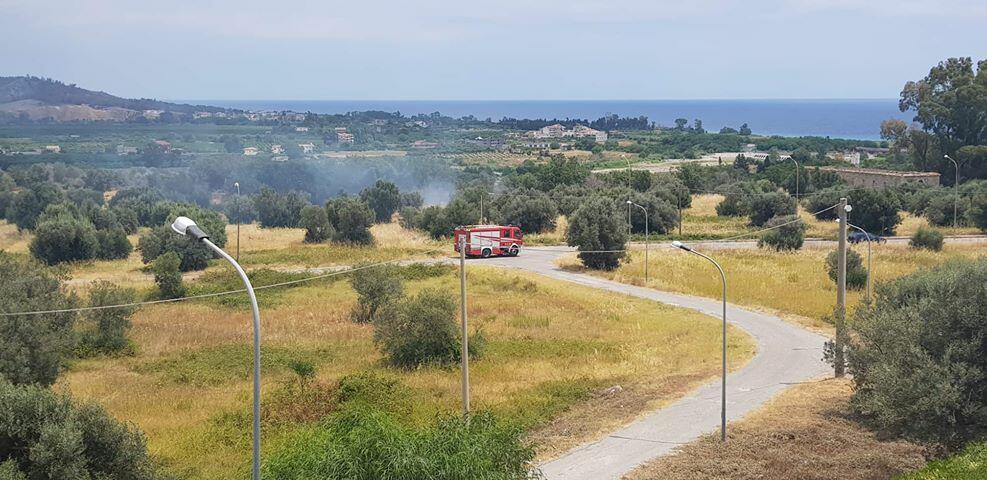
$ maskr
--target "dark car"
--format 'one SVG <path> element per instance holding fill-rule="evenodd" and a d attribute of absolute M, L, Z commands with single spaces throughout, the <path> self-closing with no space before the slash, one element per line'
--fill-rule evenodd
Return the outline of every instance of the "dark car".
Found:
<path fill-rule="evenodd" d="M 871 242 L 886 243 L 887 240 L 883 237 L 877 235 L 861 232 L 853 232 L 847 235 L 847 240 L 853 244 L 857 244 L 864 241 L 868 241 L 868 237 Z"/>

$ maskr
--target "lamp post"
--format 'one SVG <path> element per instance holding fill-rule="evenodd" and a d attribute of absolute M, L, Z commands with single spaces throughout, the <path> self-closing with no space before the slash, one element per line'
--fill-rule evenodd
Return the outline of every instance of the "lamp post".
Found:
<path fill-rule="evenodd" d="M 708 256 L 695 250 L 679 241 L 673 241 L 672 246 L 697 255 L 709 261 L 716 267 L 720 274 L 722 283 L 722 360 L 721 383 L 721 442 L 726 442 L 726 385 L 727 363 L 726 357 L 727 347 L 727 284 L 725 274 L 722 268 L 715 260 Z"/>
<path fill-rule="evenodd" d="M 957 226 L 957 204 L 959 196 L 958 188 L 959 186 L 959 170 L 958 163 L 948 155 L 944 155 L 944 158 L 949 160 L 953 162 L 955 170 L 954 189 L 954 202 L 953 227 L 956 228 Z"/>
<path fill-rule="evenodd" d="M 872 292 L 872 284 L 871 261 L 871 235 L 860 227 L 855 225 L 848 222 L 846 225 L 857 230 L 865 234 L 867 242 L 868 253 L 867 268 L 867 293 L 866 297 L 868 301 L 870 301 Z"/>
<path fill-rule="evenodd" d="M 236 210 L 235 214 L 236 218 L 236 235 L 237 239 L 236 248 L 236 256 L 235 258 L 237 262 L 239 261 L 240 245 L 240 225 L 241 221 L 240 208 L 241 195 L 240 190 L 240 185 L 237 181 L 234 184 L 237 193 Z"/>
<path fill-rule="evenodd" d="M 259 311 L 255 293 L 248 277 L 237 261 L 220 248 L 210 241 L 208 235 L 199 228 L 194 221 L 186 217 L 181 216 L 176 218 L 171 227 L 178 234 L 188 236 L 194 240 L 202 243 L 226 260 L 234 267 L 244 284 L 250 300 L 253 318 L 253 329 L 254 333 L 253 344 L 253 448 L 252 480 L 260 480 L 260 397 L 261 393 L 260 384 L 261 380 L 260 361 L 261 329 Z"/>
<path fill-rule="evenodd" d="M 645 217 L 645 271 L 644 269 L 645 277 L 645 285 L 647 285 L 649 278 L 648 270 L 649 256 L 649 229 L 648 212 L 646 208 L 631 201 L 632 200 L 627 200 L 627 204 L 635 206 L 642 209 L 644 213 Z"/>

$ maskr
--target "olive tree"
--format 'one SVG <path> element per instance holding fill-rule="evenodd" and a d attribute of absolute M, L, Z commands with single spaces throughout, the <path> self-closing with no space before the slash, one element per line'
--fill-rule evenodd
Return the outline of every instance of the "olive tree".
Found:
<path fill-rule="evenodd" d="M 351 273 L 350 284 L 359 297 L 351 312 L 350 317 L 355 323 L 375 323 L 382 311 L 387 307 L 403 297 L 403 287 L 399 273 L 396 267 L 390 266 L 380 266 L 369 268 L 364 268 Z"/>
<path fill-rule="evenodd" d="M 402 204 L 402 197 L 398 188 L 394 183 L 382 180 L 378 180 L 373 186 L 368 187 L 361 191 L 359 196 L 374 212 L 376 222 L 381 223 L 389 222 L 392 216 Z"/>
<path fill-rule="evenodd" d="M 625 243 L 627 239 L 627 226 L 621 212 L 613 201 L 607 198 L 599 197 L 589 197 L 573 214 L 569 220 L 567 235 L 567 244 L 578 248 L 579 252 L 578 256 L 585 266 L 590 268 L 611 270 L 617 267 L 624 254 Z"/>
<path fill-rule="evenodd" d="M 374 213 L 366 203 L 357 198 L 346 196 L 341 196 L 328 202 L 325 207 L 329 221 L 335 230 L 334 241 L 345 243 L 362 244 L 373 244 L 373 237 L 369 229 L 374 223 Z"/>
<path fill-rule="evenodd" d="M 785 215 L 787 216 L 774 217 L 765 224 L 765 228 L 771 229 L 761 235 L 758 241 L 758 246 L 763 247 L 767 246 L 778 251 L 792 251 L 800 249 L 804 242 L 804 235 L 807 227 L 804 222 L 799 220 L 797 216 L 793 215 Z"/>
<path fill-rule="evenodd" d="M 320 243 L 331 239 L 335 232 L 329 221 L 326 211 L 322 207 L 314 205 L 309 205 L 302 209 L 301 216 L 300 226 L 306 230 L 304 241 L 307 243 Z"/>

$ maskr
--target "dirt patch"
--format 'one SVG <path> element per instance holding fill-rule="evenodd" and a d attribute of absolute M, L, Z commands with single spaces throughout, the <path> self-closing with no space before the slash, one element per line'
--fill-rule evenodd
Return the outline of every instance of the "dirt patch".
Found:
<path fill-rule="evenodd" d="M 580 444 L 597 439 L 667 404 L 680 398 L 709 378 L 701 375 L 680 375 L 670 377 L 659 383 L 651 385 L 635 384 L 608 387 L 597 392 L 592 399 L 581 403 L 556 418 L 551 422 L 532 432 L 529 437 L 538 447 L 538 461 L 551 459 Z"/>
<path fill-rule="evenodd" d="M 848 404 L 851 391 L 848 380 L 831 379 L 796 386 L 781 394 L 760 410 L 728 427 L 728 440 L 725 445 L 719 442 L 718 434 L 710 435 L 682 447 L 677 454 L 660 459 L 646 465 L 626 476 L 625 480 L 678 479 L 835 479 L 888 479 L 923 466 L 925 462 L 925 452 L 922 447 L 903 441 L 879 439 L 876 434 L 860 425 L 849 413 Z"/>

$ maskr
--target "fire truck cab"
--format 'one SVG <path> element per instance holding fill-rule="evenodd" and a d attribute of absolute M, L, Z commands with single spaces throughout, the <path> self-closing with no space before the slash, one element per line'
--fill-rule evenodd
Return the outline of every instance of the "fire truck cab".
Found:
<path fill-rule="evenodd" d="M 457 227 L 454 231 L 455 252 L 460 252 L 460 245 L 465 239 L 466 247 L 466 256 L 487 258 L 493 256 L 517 256 L 523 244 L 522 232 L 519 227 L 511 225 L 507 226 L 491 225 L 470 225 Z"/>

